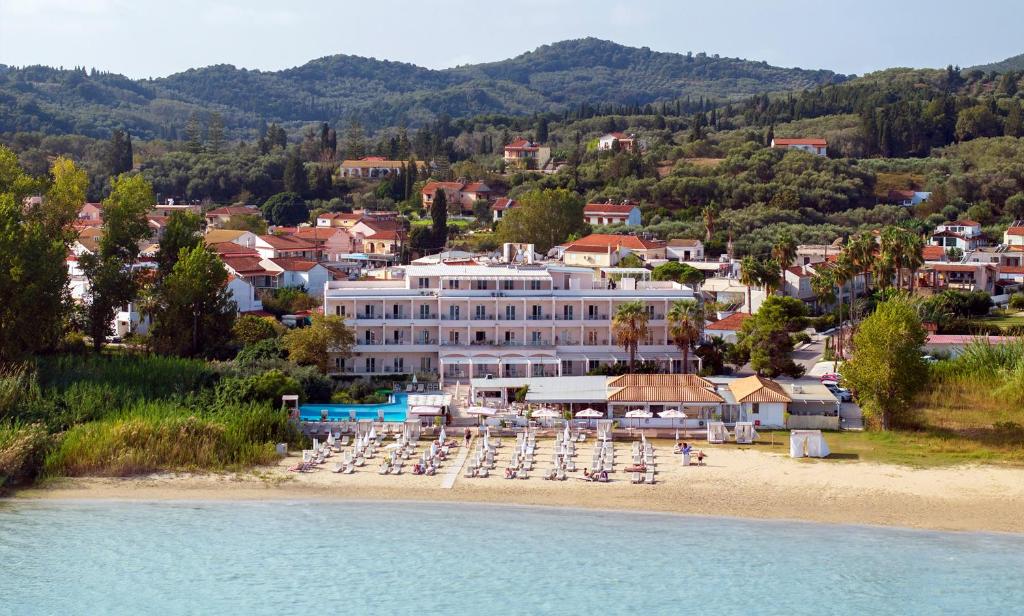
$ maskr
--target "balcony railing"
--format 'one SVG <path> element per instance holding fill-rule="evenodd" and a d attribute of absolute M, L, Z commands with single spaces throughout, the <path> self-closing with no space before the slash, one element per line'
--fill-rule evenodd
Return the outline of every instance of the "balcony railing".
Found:
<path fill-rule="evenodd" d="M 586 314 L 583 318 L 590 321 L 608 321 L 608 314 Z"/>

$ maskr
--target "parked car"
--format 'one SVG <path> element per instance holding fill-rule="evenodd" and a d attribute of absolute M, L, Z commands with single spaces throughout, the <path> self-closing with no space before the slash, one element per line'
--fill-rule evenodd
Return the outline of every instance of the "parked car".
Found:
<path fill-rule="evenodd" d="M 839 374 L 835 373 L 828 373 L 820 376 L 820 382 L 824 384 L 827 382 L 838 383 L 841 378 Z"/>
<path fill-rule="evenodd" d="M 852 402 L 852 395 L 850 391 L 839 386 L 833 382 L 827 382 L 823 385 L 841 402 Z"/>

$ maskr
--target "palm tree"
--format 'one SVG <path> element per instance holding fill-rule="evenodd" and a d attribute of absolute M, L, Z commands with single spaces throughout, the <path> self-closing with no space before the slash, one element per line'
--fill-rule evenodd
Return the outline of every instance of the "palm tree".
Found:
<path fill-rule="evenodd" d="M 747 287 L 747 302 L 748 312 L 752 314 L 751 288 L 759 283 L 759 270 L 760 272 L 759 262 L 752 256 L 747 255 L 741 260 L 740 269 L 739 282 Z"/>
<path fill-rule="evenodd" d="M 913 293 L 917 270 L 924 264 L 923 250 L 925 245 L 924 239 L 919 235 L 907 229 L 901 242 L 901 250 L 903 263 L 908 269 L 910 273 L 908 287 L 908 292 Z"/>
<path fill-rule="evenodd" d="M 823 269 L 815 272 L 810 281 L 811 288 L 819 303 L 827 306 L 833 304 L 836 300 L 836 295 L 834 278 L 831 271 L 827 269 Z"/>
<path fill-rule="evenodd" d="M 847 253 L 842 253 L 833 264 L 831 270 L 832 277 L 838 289 L 839 307 L 839 329 L 837 347 L 837 356 L 843 357 L 844 320 L 843 307 L 843 301 L 844 287 L 853 280 L 856 275 L 856 270 Z M 850 284 L 850 294 L 851 316 L 854 296 L 854 284 Z"/>
<path fill-rule="evenodd" d="M 681 350 L 683 359 L 683 374 L 688 373 L 688 359 L 690 351 L 694 344 L 700 341 L 703 332 L 704 316 L 703 308 L 694 300 L 676 300 L 671 306 L 666 316 L 668 323 L 668 332 L 675 345 Z"/>
<path fill-rule="evenodd" d="M 629 355 L 629 370 L 632 374 L 635 364 L 635 357 L 640 341 L 646 339 L 649 334 L 648 324 L 649 316 L 644 303 L 638 300 L 625 303 L 618 306 L 612 320 L 612 330 L 615 338 Z"/>
<path fill-rule="evenodd" d="M 710 242 L 714 233 L 717 214 L 717 208 L 715 204 L 711 203 L 703 208 L 701 212 L 703 221 L 705 228 L 705 241 Z"/>
<path fill-rule="evenodd" d="M 794 239 L 787 232 L 780 236 L 772 247 L 771 253 L 773 258 L 778 262 L 782 271 L 782 276 L 784 281 L 785 272 L 792 264 L 797 255 L 797 245 Z M 783 281 L 782 290 L 784 295 L 786 295 L 784 282 Z"/>
<path fill-rule="evenodd" d="M 872 277 L 876 282 L 878 288 L 883 291 L 891 284 L 894 274 L 898 272 L 897 262 L 897 258 L 895 254 L 886 252 L 882 252 L 875 260 L 872 265 L 871 272 Z"/>
<path fill-rule="evenodd" d="M 873 268 L 873 264 L 877 245 L 870 234 L 860 233 L 851 237 L 847 242 L 844 252 L 848 257 L 854 271 L 854 275 L 859 274 L 867 275 Z"/>
<path fill-rule="evenodd" d="M 783 287 L 784 281 L 783 277 L 784 271 L 776 260 L 772 259 L 761 261 L 758 262 L 758 278 L 760 285 L 766 296 L 771 295 L 778 291 Z"/>

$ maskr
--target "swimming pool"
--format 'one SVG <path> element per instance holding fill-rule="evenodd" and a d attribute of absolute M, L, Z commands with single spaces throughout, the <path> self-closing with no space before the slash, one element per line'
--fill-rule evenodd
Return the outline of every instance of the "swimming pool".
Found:
<path fill-rule="evenodd" d="M 391 402 L 380 404 L 348 404 L 310 403 L 300 405 L 300 416 L 303 421 L 320 421 L 322 414 L 322 410 L 327 409 L 329 421 L 346 421 L 350 419 L 352 410 L 356 412 L 356 419 L 364 419 L 377 420 L 381 410 L 384 414 L 384 421 L 391 422 L 402 422 L 406 420 L 407 414 L 407 402 L 408 394 L 401 392 L 392 393 Z"/>

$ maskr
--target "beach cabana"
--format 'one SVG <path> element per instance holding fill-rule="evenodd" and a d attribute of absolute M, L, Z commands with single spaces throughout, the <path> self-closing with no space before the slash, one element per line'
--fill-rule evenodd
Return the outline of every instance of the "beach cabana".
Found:
<path fill-rule="evenodd" d="M 821 458 L 826 457 L 830 454 L 830 450 L 825 441 L 820 430 L 792 430 L 790 434 L 790 456 L 793 458 L 812 457 Z"/>
<path fill-rule="evenodd" d="M 707 442 L 715 444 L 720 444 L 725 443 L 728 439 L 729 434 L 724 423 L 720 421 L 710 421 L 707 426 Z"/>
<path fill-rule="evenodd" d="M 752 422 L 736 422 L 734 432 L 735 440 L 737 444 L 752 444 L 755 438 L 758 436 L 756 431 Z"/>

